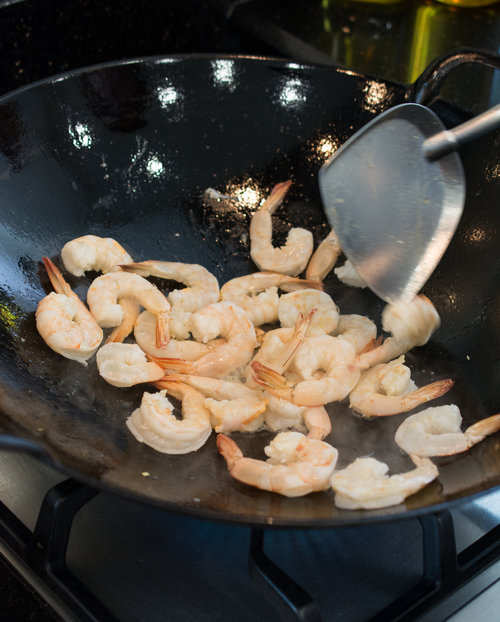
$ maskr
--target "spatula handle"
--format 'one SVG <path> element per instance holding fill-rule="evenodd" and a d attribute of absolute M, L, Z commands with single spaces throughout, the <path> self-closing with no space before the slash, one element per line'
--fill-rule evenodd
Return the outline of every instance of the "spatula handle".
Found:
<path fill-rule="evenodd" d="M 430 160 L 435 160 L 453 151 L 457 151 L 461 146 L 486 134 L 500 126 L 500 104 L 459 125 L 452 129 L 441 132 L 424 141 L 423 148 L 425 157 Z"/>

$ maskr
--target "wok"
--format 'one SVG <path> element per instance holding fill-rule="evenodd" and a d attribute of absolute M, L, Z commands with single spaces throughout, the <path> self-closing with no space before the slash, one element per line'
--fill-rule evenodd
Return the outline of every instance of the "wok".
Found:
<path fill-rule="evenodd" d="M 497 56 L 471 51 L 461 51 L 437 61 L 414 85 L 406 86 L 336 68 L 295 64 L 283 60 L 239 57 L 185 56 L 137 59 L 78 70 L 22 88 L 0 99 L 0 295 L 0 411 L 1 447 L 26 452 L 86 483 L 173 511 L 232 522 L 286 526 L 338 526 L 414 516 L 444 508 L 496 488 L 500 483 L 500 436 L 490 437 L 465 454 L 437 461 L 440 478 L 399 506 L 369 512 L 337 510 L 331 491 L 293 500 L 248 487 L 230 478 L 213 436 L 196 454 L 165 456 L 136 441 L 125 427 L 126 418 L 139 403 L 144 387 L 117 389 L 98 376 L 94 359 L 85 367 L 54 354 L 36 332 L 34 314 L 38 301 L 51 289 L 40 262 L 44 254 L 60 263 L 59 252 L 65 241 L 87 233 L 118 239 L 136 260 L 161 259 L 202 264 L 223 281 L 256 270 L 249 257 L 248 224 L 257 201 L 278 181 L 294 179 L 286 205 L 275 216 L 276 242 L 281 244 L 291 223 L 311 229 L 317 243 L 328 231 L 317 188 L 317 171 L 333 150 L 384 109 L 412 99 L 431 106 L 449 127 L 471 115 L 438 96 L 443 79 L 458 64 L 476 61 L 499 67 Z M 489 135 L 462 150 L 467 186 L 466 207 L 455 238 L 425 289 L 441 315 L 442 325 L 428 345 L 407 355 L 417 384 L 451 376 L 456 382 L 451 392 L 435 403 L 459 403 L 465 426 L 500 409 L 500 264 L 499 257 L 500 135 Z M 344 402 L 330 405 L 334 428 L 328 440 L 340 450 L 339 467 L 366 453 L 387 462 L 392 473 L 411 469 L 410 460 L 394 445 L 393 434 L 405 415 L 366 421 L 352 415 Z M 345 287 L 331 275 L 324 283 L 343 313 L 363 313 L 380 323 L 382 302 L 368 291 Z M 245 452 L 258 458 L 272 435 L 265 433 L 234 435 Z M 224 194 L 238 194 L 242 201 L 205 202 L 202 195 L 209 186 Z M 94 274 L 84 278 L 67 278 L 82 299 Z"/>

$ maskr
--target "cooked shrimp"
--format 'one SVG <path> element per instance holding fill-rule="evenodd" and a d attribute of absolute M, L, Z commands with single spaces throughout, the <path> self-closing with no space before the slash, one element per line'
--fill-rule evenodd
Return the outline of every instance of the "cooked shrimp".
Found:
<path fill-rule="evenodd" d="M 363 289 L 367 287 L 367 284 L 363 278 L 359 274 L 352 263 L 348 258 L 343 265 L 338 267 L 334 269 L 334 272 L 340 281 L 349 286 L 354 287 L 362 288 Z"/>
<path fill-rule="evenodd" d="M 231 301 L 237 304 L 247 312 L 254 326 L 276 322 L 278 318 L 278 306 L 279 296 L 278 289 L 290 290 L 301 288 L 321 288 L 321 284 L 275 272 L 257 272 L 247 275 L 234 278 L 224 284 L 220 289 L 221 300 Z"/>
<path fill-rule="evenodd" d="M 98 351 L 96 357 L 97 366 L 100 374 L 108 383 L 118 387 L 129 387 L 141 383 L 156 381 L 163 377 L 164 373 L 160 367 L 153 362 L 149 362 L 145 354 L 137 344 L 109 343 L 101 347 Z"/>
<path fill-rule="evenodd" d="M 268 406 L 264 414 L 264 420 L 268 427 L 273 431 L 279 431 L 289 429 L 294 429 L 301 432 L 306 428 L 308 432 L 306 437 L 321 440 L 330 434 L 332 428 L 330 418 L 324 406 L 310 407 L 302 407 L 281 398 L 275 396 L 267 392 L 263 392 L 268 401 Z"/>
<path fill-rule="evenodd" d="M 280 374 L 257 361 L 253 361 L 251 365 L 255 373 L 256 382 L 266 387 L 269 392 L 297 404 L 304 406 L 318 406 L 344 399 L 356 384 L 359 379 L 360 373 L 355 363 L 356 355 L 353 346 L 345 340 L 327 335 L 308 337 L 294 355 L 293 368 L 299 372 L 305 379 L 292 382 Z"/>
<path fill-rule="evenodd" d="M 293 360 L 293 356 L 303 341 L 306 335 L 315 310 L 311 310 L 306 316 L 298 315 L 294 328 L 283 328 L 270 331 L 265 334 L 260 348 L 257 352 L 252 361 L 258 362 L 280 374 L 284 373 L 288 368 Z M 253 388 L 259 388 L 259 384 L 254 381 L 254 374 L 251 365 L 246 368 L 246 383 Z"/>
<path fill-rule="evenodd" d="M 185 383 L 205 396 L 205 406 L 210 410 L 212 426 L 216 432 L 228 433 L 234 431 L 243 431 L 248 432 L 257 430 L 263 423 L 263 414 L 266 408 L 267 402 L 262 392 L 254 390 L 240 382 L 223 380 L 216 378 L 182 374 L 167 374 L 163 379 L 154 384 L 158 388 L 162 388 L 164 384 L 173 380 Z"/>
<path fill-rule="evenodd" d="M 400 301 L 386 306 L 382 314 L 382 325 L 384 330 L 393 335 L 388 338 L 379 346 L 367 352 L 362 353 L 359 357 L 360 368 L 365 369 L 373 365 L 390 361 L 407 352 L 414 347 L 424 345 L 439 326 L 440 320 L 438 313 L 429 299 L 422 295 L 418 295 L 409 302 Z"/>
<path fill-rule="evenodd" d="M 365 417 L 382 416 L 388 416 L 406 412 L 426 402 L 444 395 L 454 384 L 451 378 L 434 382 L 417 389 L 411 379 L 411 371 L 404 363 L 404 355 L 388 363 L 379 364 L 363 372 L 358 382 L 349 395 L 350 407 Z"/>
<path fill-rule="evenodd" d="M 185 340 L 179 340 L 171 338 L 166 346 L 160 347 L 156 347 L 156 317 L 148 311 L 143 311 L 137 319 L 134 329 L 134 336 L 137 343 L 147 354 L 156 357 L 171 357 L 189 360 L 195 360 L 209 352 L 211 348 L 215 346 L 217 342 L 210 342 L 206 344 L 191 339 Z"/>
<path fill-rule="evenodd" d="M 92 313 L 99 325 L 103 327 L 114 327 L 120 325 L 123 320 L 124 312 L 122 308 L 117 302 L 119 298 L 131 298 L 137 301 L 149 311 L 155 315 L 157 321 L 156 334 L 156 342 L 158 347 L 166 345 L 169 340 L 168 322 L 170 310 L 170 305 L 160 290 L 141 276 L 125 272 L 112 272 L 98 277 L 90 285 L 87 295 L 87 302 Z"/>
<path fill-rule="evenodd" d="M 497 432 L 500 428 L 500 413 L 474 423 L 462 433 L 461 428 L 462 419 L 459 408 L 453 404 L 443 406 L 431 407 L 408 417 L 398 428 L 395 437 L 396 442 L 405 452 L 425 457 L 452 455 L 466 451 L 489 435 Z"/>
<path fill-rule="evenodd" d="M 342 251 L 340 243 L 334 230 L 332 229 L 326 238 L 322 240 L 313 254 L 307 266 L 305 275 L 307 279 L 322 282 L 331 271 L 335 265 L 338 258 Z"/>
<path fill-rule="evenodd" d="M 72 240 L 66 243 L 61 250 L 61 255 L 65 268 L 72 274 L 76 276 L 81 276 L 87 271 L 96 271 L 105 273 L 117 270 L 121 264 L 126 264 L 133 261 L 131 257 L 119 243 L 111 238 L 104 238 L 93 235 L 86 235 Z"/>
<path fill-rule="evenodd" d="M 359 354 L 366 350 L 371 348 L 376 345 L 377 328 L 375 323 L 366 316 L 355 314 L 339 315 L 337 327 L 333 333 L 334 336 L 340 336 L 350 342 L 353 346 L 357 354 Z"/>
<path fill-rule="evenodd" d="M 287 400 L 277 397 L 271 393 L 264 391 L 268 401 L 268 405 L 264 415 L 264 420 L 267 426 L 274 432 L 283 431 L 289 429 L 293 429 L 297 431 L 305 433 L 306 430 L 303 415 L 305 408 L 297 405 Z"/>
<path fill-rule="evenodd" d="M 327 489 L 338 458 L 338 451 L 326 442 L 308 438 L 299 432 L 289 431 L 279 433 L 264 450 L 269 459 L 266 461 L 244 457 L 236 442 L 221 433 L 217 438 L 217 447 L 225 459 L 231 476 L 237 480 L 260 489 L 278 493 L 288 497 L 296 497 Z"/>
<path fill-rule="evenodd" d="M 325 371 L 329 370 L 332 366 L 351 365 L 355 363 L 355 351 L 351 344 L 342 338 L 329 335 L 308 335 L 304 340 L 301 346 L 295 354 L 290 368 L 299 375 L 300 379 L 306 379 L 319 378 L 323 376 Z"/>
<path fill-rule="evenodd" d="M 263 413 L 265 409 L 265 400 L 253 398 L 246 398 L 242 397 L 224 400 L 216 400 L 212 398 L 206 398 L 205 403 L 211 415 L 212 426 L 216 432 L 227 433 L 236 431 L 247 432 L 254 432 L 262 426 L 263 422 Z"/>
<path fill-rule="evenodd" d="M 276 248 L 272 245 L 272 215 L 281 204 L 291 185 L 291 180 L 277 184 L 272 190 L 269 196 L 259 209 L 252 215 L 249 232 L 251 245 L 250 256 L 261 271 L 271 271 L 296 276 L 302 272 L 306 267 L 313 250 L 313 237 L 311 232 L 301 228 L 291 228 L 284 246 Z"/>
<path fill-rule="evenodd" d="M 151 276 L 176 281 L 189 286 L 182 289 L 176 289 L 168 293 L 167 299 L 171 306 L 169 325 L 171 334 L 178 339 L 187 339 L 189 335 L 189 321 L 192 313 L 206 306 L 219 300 L 219 286 L 217 278 L 204 267 L 198 264 L 190 264 L 179 262 L 155 261 L 150 260 L 138 263 L 132 263 L 122 267 L 123 270 L 137 274 L 144 277 Z"/>
<path fill-rule="evenodd" d="M 223 338 L 218 345 L 196 360 L 192 361 L 167 357 L 155 358 L 159 365 L 173 372 L 192 374 L 214 377 L 222 377 L 245 365 L 251 360 L 257 343 L 255 329 L 246 312 L 236 305 L 226 301 L 221 301 L 207 306 L 193 314 L 191 320 L 191 332 L 196 340 L 206 343 L 218 337 Z"/>
<path fill-rule="evenodd" d="M 335 494 L 335 506 L 344 509 L 376 509 L 400 504 L 409 496 L 416 493 L 438 477 L 438 469 L 429 459 L 416 456 L 410 456 L 416 468 L 408 472 L 387 476 L 388 465 L 371 457 L 358 458 L 347 467 L 334 473 L 331 479 L 331 484 Z"/>
<path fill-rule="evenodd" d="M 339 314 L 338 308 L 331 297 L 325 292 L 312 289 L 303 289 L 285 294 L 280 297 L 278 305 L 278 316 L 282 327 L 290 327 L 294 325 L 299 314 L 305 316 L 314 308 L 315 312 L 310 324 L 308 331 L 308 335 L 322 334 L 333 332 L 337 326 L 338 322 Z"/>
<path fill-rule="evenodd" d="M 140 312 L 140 306 L 138 302 L 131 298 L 121 298 L 116 301 L 121 307 L 124 313 L 122 322 L 109 335 L 106 340 L 106 343 L 117 342 L 123 342 L 126 338 L 134 329 L 135 324 Z M 156 325 L 156 320 L 153 315 L 153 317 Z"/>
<path fill-rule="evenodd" d="M 186 374 L 175 374 L 168 373 L 155 385 L 161 389 L 163 383 L 174 381 L 182 382 L 190 386 L 204 395 L 215 400 L 228 400 L 234 398 L 255 398 L 263 401 L 265 406 L 266 401 L 263 397 L 262 392 L 251 389 L 247 385 L 240 382 L 198 375 Z"/>
<path fill-rule="evenodd" d="M 144 393 L 140 408 L 136 409 L 126 421 L 127 426 L 138 441 L 146 444 L 159 452 L 167 454 L 184 454 L 196 451 L 205 444 L 211 433 L 210 414 L 204 404 L 204 397 L 199 393 L 187 385 L 172 382 L 168 384 L 168 394 L 182 401 L 182 419 L 178 419 L 174 414 L 174 407 L 167 397 L 167 391 L 163 390 L 154 394 Z"/>
<path fill-rule="evenodd" d="M 43 261 L 49 277 L 55 291 L 49 294 L 39 302 L 36 313 L 36 324 L 38 332 L 50 348 L 68 359 L 75 360 L 85 365 L 87 360 L 95 353 L 103 338 L 103 332 L 85 305 L 73 291 L 60 272 L 50 259 L 43 257 Z"/>

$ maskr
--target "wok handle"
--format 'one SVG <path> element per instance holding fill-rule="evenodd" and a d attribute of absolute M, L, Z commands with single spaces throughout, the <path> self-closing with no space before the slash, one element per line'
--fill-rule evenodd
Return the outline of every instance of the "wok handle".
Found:
<path fill-rule="evenodd" d="M 435 160 L 454 151 L 458 150 L 461 146 L 482 136 L 500 127 L 500 104 L 459 125 L 452 129 L 440 132 L 425 140 L 422 147 L 425 157 L 429 160 Z"/>
<path fill-rule="evenodd" d="M 451 51 L 439 57 L 430 64 L 410 88 L 408 95 L 410 100 L 423 105 L 429 106 L 433 99 L 438 95 L 445 80 L 454 69 L 459 66 L 470 63 L 475 63 L 495 69 L 500 69 L 500 54 L 492 51 L 487 50 L 464 48 L 460 48 Z"/>
<path fill-rule="evenodd" d="M 25 453 L 47 462 L 53 463 L 53 459 L 50 453 L 41 445 L 30 439 L 14 436 L 8 434 L 0 433 L 0 450 L 12 451 Z"/>

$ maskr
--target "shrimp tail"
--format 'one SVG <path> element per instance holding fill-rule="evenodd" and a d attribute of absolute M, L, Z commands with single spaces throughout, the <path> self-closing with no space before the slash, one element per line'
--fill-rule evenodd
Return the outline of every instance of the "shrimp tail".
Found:
<path fill-rule="evenodd" d="M 292 337 L 288 345 L 283 352 L 286 358 L 282 362 L 282 369 L 286 370 L 297 350 L 303 342 L 307 334 L 313 316 L 317 310 L 315 307 L 304 316 L 301 313 L 297 316 Z"/>
<path fill-rule="evenodd" d="M 140 275 L 141 276 L 149 276 L 150 273 L 146 266 L 147 262 L 132 262 L 134 263 L 122 264 L 118 265 L 122 270 Z"/>
<path fill-rule="evenodd" d="M 479 442 L 489 435 L 494 433 L 500 429 L 500 414 L 497 414 L 481 420 L 468 427 L 465 432 L 467 439 L 471 446 Z"/>
<path fill-rule="evenodd" d="M 139 313 L 140 306 L 135 300 L 128 298 L 120 298 L 118 301 L 124 312 L 123 320 L 120 325 L 115 328 L 109 335 L 105 343 L 122 343 L 126 338 L 134 329 L 135 323 Z"/>
<path fill-rule="evenodd" d="M 131 332 L 132 328 L 127 322 L 123 322 L 114 329 L 108 336 L 105 343 L 122 343 Z"/>
<path fill-rule="evenodd" d="M 362 354 L 370 351 L 382 345 L 383 340 L 383 336 L 381 335 L 378 337 L 370 340 L 366 345 L 358 354 L 358 356 Z"/>
<path fill-rule="evenodd" d="M 424 386 L 403 397 L 408 399 L 403 401 L 408 404 L 408 410 L 423 403 L 440 397 L 450 390 L 454 384 L 454 381 L 450 379 L 446 379 L 437 381 Z"/>
<path fill-rule="evenodd" d="M 168 394 L 181 401 L 186 394 L 194 390 L 186 384 L 182 382 L 174 381 L 167 380 L 162 378 L 154 384 L 159 388 L 166 390 Z"/>
<path fill-rule="evenodd" d="M 186 374 L 178 373 L 171 373 L 170 371 L 166 371 L 164 378 L 159 382 L 182 382 L 186 384 L 185 382 Z"/>
<path fill-rule="evenodd" d="M 234 440 L 224 434 L 220 433 L 217 436 L 216 444 L 219 452 L 224 458 L 227 464 L 230 473 L 238 460 L 243 457 L 243 454 Z"/>
<path fill-rule="evenodd" d="M 170 357 L 158 357 L 150 355 L 147 355 L 150 360 L 151 360 L 161 367 L 162 369 L 174 372 L 174 373 L 187 374 L 194 373 L 190 362 L 183 359 Z"/>
<path fill-rule="evenodd" d="M 264 203 L 261 209 L 265 209 L 271 213 L 271 214 L 280 206 L 289 190 L 289 189 L 292 184 L 292 180 L 288 180 L 286 181 L 277 183 L 272 189 L 268 197 Z"/>
<path fill-rule="evenodd" d="M 284 376 L 259 361 L 252 361 L 251 366 L 255 372 L 254 379 L 261 384 L 268 384 L 272 386 L 283 388 L 289 386 L 289 384 Z"/>
<path fill-rule="evenodd" d="M 164 387 L 163 379 L 163 378 L 161 379 L 151 383 L 152 385 L 160 391 L 165 389 L 166 391 L 167 387 L 165 385 Z"/>
<path fill-rule="evenodd" d="M 305 339 L 309 327 L 313 316 L 318 309 L 314 308 L 305 315 L 304 317 L 302 313 L 299 313 L 296 320 L 292 337 L 289 342 L 279 355 L 270 361 L 269 362 L 268 368 L 279 369 L 282 373 L 288 368 L 296 352 Z"/>
<path fill-rule="evenodd" d="M 67 296 L 72 296 L 73 292 L 60 271 L 57 267 L 48 257 L 44 256 L 42 259 L 49 279 L 56 293 L 60 294 L 64 294 Z"/>
<path fill-rule="evenodd" d="M 167 346 L 170 340 L 169 319 L 169 311 L 163 311 L 157 314 L 156 337 L 156 344 L 157 348 L 162 348 Z"/>
<path fill-rule="evenodd" d="M 161 277 L 163 276 L 160 270 L 155 266 L 154 262 L 150 260 L 147 260 L 142 262 L 134 262 L 126 264 L 122 264 L 119 266 L 123 271 L 134 273 L 144 277 L 154 276 Z"/>
<path fill-rule="evenodd" d="M 290 400 L 292 393 L 292 388 L 284 376 L 267 366 L 258 361 L 252 361 L 251 366 L 255 372 L 253 379 L 256 383 L 266 387 L 267 390 L 274 395 Z"/>
<path fill-rule="evenodd" d="M 181 384 L 183 387 L 187 387 L 191 386 L 185 381 L 185 375 L 181 374 L 166 372 L 164 376 L 160 379 L 152 383 L 157 389 L 161 390 L 165 389 L 168 392 L 175 384 L 178 388 Z"/>

